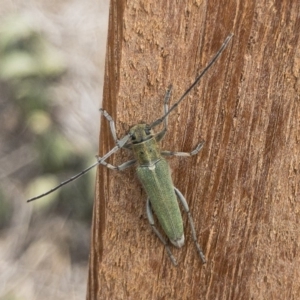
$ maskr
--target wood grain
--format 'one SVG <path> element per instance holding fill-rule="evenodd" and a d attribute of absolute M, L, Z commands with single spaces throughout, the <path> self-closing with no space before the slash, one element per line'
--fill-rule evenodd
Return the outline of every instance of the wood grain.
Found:
<path fill-rule="evenodd" d="M 186 244 L 181 250 L 171 248 L 179 263 L 179 267 L 173 267 L 162 245 L 152 233 L 147 221 L 145 210 L 146 196 L 132 169 L 119 173 L 99 167 L 94 210 L 88 288 L 88 299 L 298 299 L 300 291 L 299 217 L 300 209 L 299 181 L 300 127 L 299 91 L 300 53 L 299 37 L 300 19 L 300 1 L 159 1 L 145 0 L 111 1 L 110 12 L 103 107 L 115 118 L 118 135 L 122 137 L 130 127 L 142 121 L 150 123 L 162 115 L 164 93 L 169 83 L 173 84 L 172 104 L 176 101 L 218 49 L 228 34 L 234 32 L 234 38 L 221 57 L 187 98 L 170 116 L 168 133 L 162 144 L 164 150 L 190 151 L 202 139 L 207 142 L 198 156 L 189 159 L 179 158 L 170 159 L 175 186 L 185 195 L 194 218 L 199 241 L 208 261 L 204 266 L 198 258 L 186 219 Z M 114 146 L 106 119 L 102 119 L 100 143 L 100 156 L 109 151 Z M 112 164 L 118 164 L 131 158 L 131 153 L 121 150 L 109 160 Z"/>

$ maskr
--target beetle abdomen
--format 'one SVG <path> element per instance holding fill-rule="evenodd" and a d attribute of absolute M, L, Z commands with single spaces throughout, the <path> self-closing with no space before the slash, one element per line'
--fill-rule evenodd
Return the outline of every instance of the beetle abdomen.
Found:
<path fill-rule="evenodd" d="M 138 177 L 142 183 L 150 200 L 152 208 L 160 223 L 164 231 L 172 243 L 177 247 L 183 246 L 184 242 L 183 224 L 181 215 L 170 172 L 169 166 L 165 159 L 162 159 L 149 166 L 139 166 L 137 169 L 137 173 Z"/>

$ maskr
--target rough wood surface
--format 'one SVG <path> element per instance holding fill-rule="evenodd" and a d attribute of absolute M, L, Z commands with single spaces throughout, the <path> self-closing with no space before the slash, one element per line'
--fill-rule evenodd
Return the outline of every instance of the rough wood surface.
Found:
<path fill-rule="evenodd" d="M 300 1 L 203 1 L 189 0 L 185 1 L 113 0 L 111 4 L 110 13 L 103 107 L 115 118 L 118 135 L 122 137 L 131 126 L 141 121 L 150 122 L 162 116 L 162 102 L 166 87 L 173 82 L 172 104 L 181 95 L 216 51 L 229 33 L 234 32 L 233 40 L 221 57 L 186 100 L 170 116 L 168 133 L 161 146 L 165 150 L 189 151 L 203 138 L 207 143 L 198 156 L 189 159 L 179 158 L 170 159 L 175 184 L 187 198 L 195 223 L 199 241 L 209 262 L 203 266 L 198 258 L 185 217 L 186 233 L 186 245 L 180 250 L 172 249 L 179 262 L 179 267 L 173 267 L 162 245 L 152 233 L 147 221 L 145 210 L 146 196 L 134 173 L 134 168 L 118 173 L 100 166 L 98 174 L 98 186 L 94 209 L 88 290 L 88 299 L 299 299 L 300 289 L 299 215 L 300 211 L 299 165 L 300 145 L 300 114 L 299 101 L 300 43 L 299 39 L 300 17 Z M 102 119 L 100 156 L 114 146 L 107 122 Z M 122 149 L 110 159 L 111 163 L 118 164 L 131 158 L 131 154 Z"/>

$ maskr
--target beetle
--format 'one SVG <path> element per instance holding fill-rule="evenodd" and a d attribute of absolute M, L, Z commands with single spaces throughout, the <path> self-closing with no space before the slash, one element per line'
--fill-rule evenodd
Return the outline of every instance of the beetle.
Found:
<path fill-rule="evenodd" d="M 150 124 L 138 124 L 132 127 L 126 135 L 120 139 L 117 138 L 115 123 L 113 119 L 106 110 L 100 109 L 101 114 L 106 118 L 109 123 L 111 133 L 116 144 L 117 145 L 102 157 L 97 157 L 97 162 L 91 166 L 45 193 L 27 200 L 29 202 L 43 197 L 51 193 L 59 188 L 83 175 L 96 166 L 100 164 L 110 169 L 121 171 L 137 163 L 137 175 L 143 186 L 148 196 L 146 206 L 147 217 L 153 231 L 164 245 L 169 256 L 173 264 L 177 266 L 177 261 L 173 255 L 167 241 L 159 231 L 155 224 L 153 210 L 162 229 L 170 241 L 175 247 L 179 248 L 184 245 L 184 233 L 183 222 L 177 198 L 187 214 L 192 233 L 192 237 L 196 247 L 199 256 L 203 263 L 206 263 L 206 259 L 202 250 L 197 240 L 193 220 L 186 200 L 182 194 L 173 184 L 168 164 L 165 158 L 167 156 L 178 156 L 189 157 L 195 155 L 202 149 L 204 142 L 199 143 L 195 149 L 188 153 L 184 152 L 160 151 L 159 143 L 163 138 L 167 132 L 168 122 L 168 116 L 181 102 L 200 80 L 207 71 L 215 62 L 223 51 L 227 46 L 233 35 L 231 33 L 225 40 L 220 48 L 207 65 L 197 77 L 193 83 L 170 109 L 168 105 L 172 89 L 172 85 L 169 86 L 164 98 L 164 115 Z M 122 148 L 131 150 L 134 154 L 135 158 L 118 166 L 114 166 L 106 162 L 107 158 Z M 153 128 L 162 123 L 163 123 L 163 130 L 155 134 Z"/>

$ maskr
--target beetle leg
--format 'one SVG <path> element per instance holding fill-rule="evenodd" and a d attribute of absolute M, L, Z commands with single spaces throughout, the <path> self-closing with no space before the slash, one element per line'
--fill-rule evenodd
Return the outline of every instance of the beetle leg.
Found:
<path fill-rule="evenodd" d="M 169 85 L 169 86 L 164 98 L 164 114 L 167 114 L 169 109 L 168 105 L 172 90 L 172 85 Z M 164 121 L 164 126 L 165 130 L 167 130 L 168 122 L 168 116 L 167 116 Z"/>
<path fill-rule="evenodd" d="M 158 230 L 155 225 L 154 219 L 152 211 L 151 204 L 149 199 L 148 197 L 146 207 L 147 217 L 153 231 L 160 240 L 164 245 L 171 260 L 174 265 L 177 266 L 177 262 L 170 249 L 167 243 L 167 242 Z"/>
<path fill-rule="evenodd" d="M 197 241 L 196 233 L 194 225 L 193 219 L 190 212 L 189 207 L 186 200 L 180 191 L 175 187 L 174 188 L 175 192 L 179 199 L 184 209 L 188 216 L 189 221 L 192 233 L 192 236 L 199 255 L 203 263 L 206 263 L 206 260 L 202 250 L 198 242 Z"/>
<path fill-rule="evenodd" d="M 120 165 L 116 166 L 113 165 L 106 162 L 107 161 L 102 161 L 102 158 L 100 156 L 96 155 L 96 157 L 98 161 L 100 164 L 105 166 L 110 169 L 115 170 L 121 171 L 131 166 L 136 163 L 136 159 L 130 160 Z"/>
<path fill-rule="evenodd" d="M 166 92 L 164 99 L 164 115 L 167 114 L 169 108 L 168 105 L 171 94 L 172 89 L 172 85 L 169 85 L 168 90 Z M 156 135 L 156 141 L 159 142 L 163 138 L 167 131 L 168 123 L 168 115 L 164 120 L 164 129 Z"/>
<path fill-rule="evenodd" d="M 123 139 L 119 140 L 117 137 L 115 126 L 115 123 L 113 119 L 108 113 L 107 111 L 101 108 L 99 110 L 103 116 L 107 119 L 110 125 L 110 130 L 114 140 L 118 146 L 121 140 Z M 121 148 L 123 148 L 131 150 L 131 143 L 130 143 L 123 144 Z M 106 165 L 105 163 L 104 165 Z"/>
<path fill-rule="evenodd" d="M 103 116 L 107 119 L 110 125 L 110 127 L 111 133 L 116 144 L 118 144 L 118 140 L 115 127 L 115 123 L 113 119 L 108 113 L 107 111 L 101 108 L 100 110 L 99 108 L 99 110 Z"/>
<path fill-rule="evenodd" d="M 166 151 L 161 151 L 161 154 L 165 156 L 176 156 L 189 157 L 198 154 L 198 153 L 202 148 L 205 142 L 204 141 L 200 143 L 199 143 L 195 149 L 190 152 L 182 152 Z"/>

